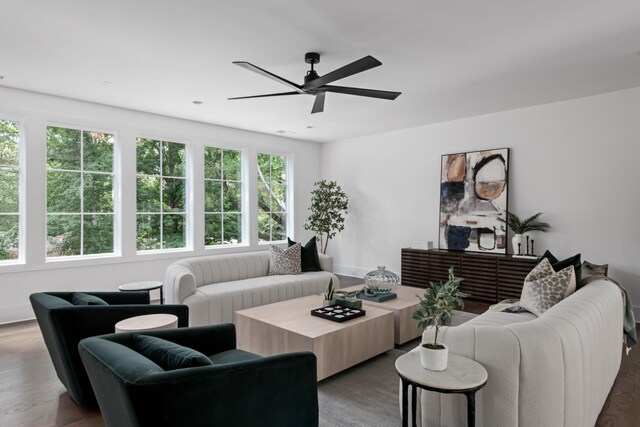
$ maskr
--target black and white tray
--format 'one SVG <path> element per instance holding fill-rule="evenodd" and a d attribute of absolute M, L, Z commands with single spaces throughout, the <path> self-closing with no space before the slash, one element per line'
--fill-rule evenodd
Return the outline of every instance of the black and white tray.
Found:
<path fill-rule="evenodd" d="M 336 322 L 341 323 L 355 318 L 364 316 L 366 313 L 366 311 L 361 309 L 351 308 L 336 304 L 311 310 L 311 315 Z"/>

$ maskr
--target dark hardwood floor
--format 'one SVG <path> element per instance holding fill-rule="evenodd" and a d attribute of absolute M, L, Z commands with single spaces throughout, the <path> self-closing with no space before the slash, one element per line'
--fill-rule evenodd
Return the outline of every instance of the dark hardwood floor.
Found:
<path fill-rule="evenodd" d="M 57 378 L 36 321 L 29 321 L 7 325 L 0 325 L 0 427 L 46 427 L 50 426 L 97 427 L 105 426 L 99 411 L 86 409 L 75 404 L 70 398 L 63 386 Z M 637 422 L 640 418 L 640 345 L 627 356 L 623 355 L 621 369 L 596 425 L 600 427 L 613 427 L 638 426 Z M 483 310 L 483 303 L 476 304 L 469 301 L 464 309 L 473 312 Z M 341 285 L 346 286 L 362 283 L 362 278 L 357 281 L 341 277 Z"/>

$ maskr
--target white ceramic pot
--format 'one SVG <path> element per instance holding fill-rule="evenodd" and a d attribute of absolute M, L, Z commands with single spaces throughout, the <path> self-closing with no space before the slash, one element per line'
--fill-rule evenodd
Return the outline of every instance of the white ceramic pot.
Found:
<path fill-rule="evenodd" d="M 420 354 L 421 364 L 423 368 L 434 371 L 441 371 L 446 370 L 448 362 L 448 346 L 444 345 L 445 349 L 430 349 L 421 345 L 420 348 Z"/>
<path fill-rule="evenodd" d="M 334 304 L 335 302 L 335 300 L 334 299 L 330 300 L 325 300 L 327 299 L 323 300 L 323 307 L 329 306 Z"/>
<path fill-rule="evenodd" d="M 524 255 L 526 252 L 526 242 L 525 235 L 523 234 L 515 234 L 512 238 L 512 244 L 513 254 L 518 255 Z M 518 252 L 518 244 L 520 244 L 520 252 Z"/>

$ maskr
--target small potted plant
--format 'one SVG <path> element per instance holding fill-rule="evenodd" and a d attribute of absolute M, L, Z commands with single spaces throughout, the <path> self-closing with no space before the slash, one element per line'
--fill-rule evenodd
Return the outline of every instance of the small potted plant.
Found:
<path fill-rule="evenodd" d="M 452 315 L 455 308 L 463 309 L 464 304 L 462 298 L 469 296 L 469 295 L 460 291 L 459 286 L 463 278 L 455 277 L 453 267 L 450 267 L 448 271 L 448 281 L 438 284 L 431 282 L 429 287 L 425 291 L 424 296 L 417 295 L 420 301 L 418 310 L 413 314 L 413 318 L 418 322 L 418 327 L 424 329 L 430 326 L 435 327 L 435 334 L 433 342 L 423 343 L 420 348 L 421 362 L 423 368 L 435 371 L 441 371 L 446 369 L 448 360 L 448 346 L 438 343 L 438 335 L 440 326 L 447 326 L 451 324 Z"/>
<path fill-rule="evenodd" d="M 525 239 L 524 234 L 533 231 L 548 232 L 551 228 L 550 224 L 540 221 L 539 218 L 542 213 L 541 211 L 532 216 L 523 220 L 522 220 L 516 215 L 510 212 L 506 212 L 506 219 L 499 217 L 497 220 L 507 225 L 514 233 L 512 240 L 513 253 L 517 255 L 521 255 L 521 248 L 524 248 Z"/>
<path fill-rule="evenodd" d="M 324 300 L 323 302 L 323 306 L 328 306 L 333 304 L 334 302 L 334 291 L 333 282 L 332 278 L 331 278 L 325 289 L 323 293 Z"/>

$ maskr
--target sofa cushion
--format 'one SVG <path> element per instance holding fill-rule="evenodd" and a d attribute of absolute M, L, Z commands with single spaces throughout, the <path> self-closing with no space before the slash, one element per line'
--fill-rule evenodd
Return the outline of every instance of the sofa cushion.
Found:
<path fill-rule="evenodd" d="M 108 303 L 102 299 L 96 296 L 80 292 L 72 293 L 71 300 L 72 305 L 108 305 Z"/>
<path fill-rule="evenodd" d="M 541 262 L 529 273 L 525 279 L 519 305 L 535 315 L 539 316 L 554 305 L 575 291 L 576 285 L 574 268 L 571 264 L 559 272 L 555 272 L 550 262 L 547 258 L 543 258 Z"/>
<path fill-rule="evenodd" d="M 318 254 L 316 238 L 312 237 L 304 246 L 301 246 L 301 268 L 302 272 L 317 271 L 322 271 Z M 293 241 L 289 238 L 287 238 L 289 247 L 294 246 L 297 242 Z"/>
<path fill-rule="evenodd" d="M 241 350 L 237 349 L 233 349 L 218 353 L 209 357 L 209 358 L 215 365 L 222 364 L 239 362 L 243 362 L 262 358 L 263 357 L 256 354 Z"/>
<path fill-rule="evenodd" d="M 577 254 L 573 256 L 563 260 L 559 260 L 548 250 L 546 250 L 542 257 L 548 259 L 552 266 L 554 271 L 558 272 L 562 270 L 571 265 L 574 267 L 574 271 L 575 275 L 576 285 L 579 285 L 581 280 L 581 254 Z"/>
<path fill-rule="evenodd" d="M 300 243 L 297 243 L 285 249 L 274 246 L 270 246 L 270 258 L 269 275 L 302 274 L 301 265 L 301 247 Z"/>
<path fill-rule="evenodd" d="M 580 269 L 581 275 L 580 283 L 578 283 L 578 287 L 584 286 L 587 282 L 585 279 L 596 276 L 599 277 L 607 277 L 608 273 L 608 264 L 600 265 L 594 264 L 587 261 L 583 261 Z"/>
<path fill-rule="evenodd" d="M 160 366 L 165 370 L 171 370 L 194 367 L 213 365 L 212 361 L 205 355 L 197 351 L 157 337 L 135 334 L 133 336 L 133 342 L 136 350 L 141 354 Z"/>

